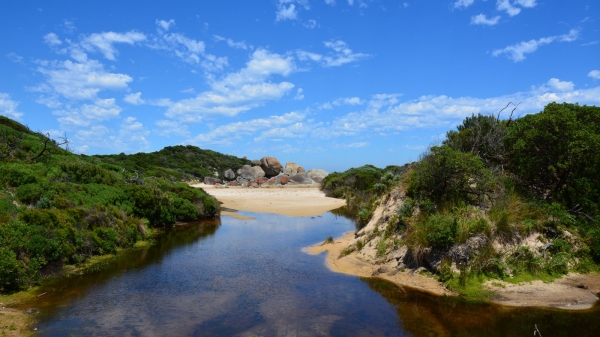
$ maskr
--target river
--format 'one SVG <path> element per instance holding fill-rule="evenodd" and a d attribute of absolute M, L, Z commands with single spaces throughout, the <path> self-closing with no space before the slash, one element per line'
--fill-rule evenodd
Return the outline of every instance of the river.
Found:
<path fill-rule="evenodd" d="M 323 241 L 329 236 L 336 237 L 354 229 L 355 221 L 328 212 L 316 217 L 289 217 L 271 214 L 239 212 L 256 219 L 246 220 L 225 217 L 168 229 L 151 248 L 124 253 L 104 268 L 81 276 L 60 279 L 45 285 L 39 291 L 48 293 L 29 305 L 40 309 L 39 322 L 36 326 L 40 336 L 463 336 L 532 336 L 535 323 L 543 336 L 600 336 L 600 306 L 581 312 L 575 312 L 533 308 L 509 308 L 486 304 L 467 304 L 451 298 L 440 298 L 377 279 L 363 279 L 331 272 L 324 264 L 324 255 L 314 256 L 302 252 L 302 248 Z"/>

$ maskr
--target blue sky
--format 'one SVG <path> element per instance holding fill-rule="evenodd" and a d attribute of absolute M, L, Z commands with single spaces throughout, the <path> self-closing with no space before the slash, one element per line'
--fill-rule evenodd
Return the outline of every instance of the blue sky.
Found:
<path fill-rule="evenodd" d="M 0 113 L 54 136 L 67 135 L 77 153 L 93 154 L 149 152 L 171 145 L 186 144 L 253 159 L 268 155 L 306 167 L 340 171 L 368 163 L 381 166 L 415 161 L 428 146 L 443 140 L 443 134 L 472 113 L 496 113 L 510 102 L 520 104 L 515 114 L 536 113 L 551 101 L 600 105 L 600 1 L 487 0 L 411 1 L 312 0 L 139 2 L 135 1 L 27 1 L 3 0 L 0 16 Z"/>

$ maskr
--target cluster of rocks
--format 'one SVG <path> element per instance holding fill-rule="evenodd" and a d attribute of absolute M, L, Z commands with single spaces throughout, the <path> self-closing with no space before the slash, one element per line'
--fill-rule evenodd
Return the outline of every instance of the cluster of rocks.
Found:
<path fill-rule="evenodd" d="M 326 171 L 319 169 L 312 169 L 308 171 L 294 162 L 287 162 L 284 168 L 279 161 L 273 157 L 264 157 L 259 160 L 252 160 L 250 165 L 245 165 L 236 171 L 229 169 L 223 172 L 224 181 L 210 176 L 204 177 L 204 183 L 208 185 L 257 187 L 265 185 L 311 185 L 316 183 L 320 184 L 328 174 Z"/>

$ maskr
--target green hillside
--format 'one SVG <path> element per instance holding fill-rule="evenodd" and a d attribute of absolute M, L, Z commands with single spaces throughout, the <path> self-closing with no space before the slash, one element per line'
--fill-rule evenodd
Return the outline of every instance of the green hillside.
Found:
<path fill-rule="evenodd" d="M 173 147 L 151 154 L 123 155 L 98 157 L 73 154 L 66 149 L 66 139 L 54 140 L 43 134 L 34 132 L 17 122 L 0 115 L 0 291 L 11 291 L 34 285 L 43 277 L 60 274 L 66 265 L 79 265 L 93 256 L 114 253 L 117 249 L 131 247 L 144 238 L 148 228 L 171 225 L 176 222 L 219 216 L 219 206 L 216 200 L 205 192 L 178 181 L 197 173 L 202 175 L 202 167 L 222 167 L 240 159 L 190 147 Z M 213 158 L 208 164 L 199 164 L 197 160 L 205 156 Z M 167 168 L 160 167 L 161 159 L 170 163 Z"/>
<path fill-rule="evenodd" d="M 136 170 L 147 176 L 161 177 L 170 179 L 183 180 L 202 179 L 206 176 L 215 176 L 215 171 L 218 175 L 218 178 L 223 179 L 223 172 L 228 169 L 232 169 L 235 171 L 245 165 L 250 164 L 249 160 L 223 154 L 210 150 L 205 150 L 194 146 L 189 145 L 187 146 L 170 146 L 156 152 L 148 153 L 140 153 L 129 155 L 123 153 L 116 155 L 99 155 L 93 156 L 106 163 L 119 166 L 131 172 Z"/>
<path fill-rule="evenodd" d="M 392 189 L 399 201 L 394 215 L 380 218 L 372 233 L 366 233 L 355 247 L 349 247 L 348 252 L 362 249 L 369 241 L 377 245 L 377 255 L 384 261 L 387 254 L 402 246 L 408 249 L 406 263 L 424 263 L 453 289 L 466 292 L 471 281 L 493 278 L 512 280 L 555 277 L 571 271 L 586 272 L 599 270 L 600 258 L 600 107 L 550 103 L 543 111 L 516 119 L 510 118 L 502 120 L 495 116 L 475 115 L 467 118 L 454 130 L 447 132 L 446 139 L 423 154 L 420 160 L 396 171 L 378 169 L 369 165 L 328 176 L 321 187 L 330 195 L 345 199 L 362 227 L 369 222 L 377 206 L 388 202 Z M 534 238 L 535 242 L 527 242 L 526 238 Z"/>

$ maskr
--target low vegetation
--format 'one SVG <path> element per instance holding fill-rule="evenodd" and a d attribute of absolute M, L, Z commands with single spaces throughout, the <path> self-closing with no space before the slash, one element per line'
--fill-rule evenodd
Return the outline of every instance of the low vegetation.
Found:
<path fill-rule="evenodd" d="M 190 147 L 168 148 L 157 154 L 127 156 L 118 154 L 113 161 L 111 156 L 94 157 L 74 154 L 68 150 L 68 139 L 62 137 L 59 142 L 0 115 L 0 292 L 10 292 L 36 285 L 42 278 L 60 274 L 66 265 L 81 265 L 94 256 L 111 254 L 120 249 L 133 247 L 147 236 L 153 228 L 171 225 L 178 221 L 190 221 L 198 218 L 219 216 L 219 206 L 215 199 L 201 190 L 192 188 L 180 180 L 194 174 L 193 167 L 212 167 L 217 165 L 214 161 L 201 165 L 193 161 L 198 158 L 190 156 L 186 166 L 176 167 L 182 157 L 190 153 L 207 153 L 216 158 L 223 157 L 213 152 L 200 152 Z M 175 153 L 167 170 L 152 166 L 153 158 L 170 158 L 166 152 Z"/>
<path fill-rule="evenodd" d="M 494 116 L 474 115 L 467 118 L 454 130 L 447 132 L 445 140 L 422 155 L 419 161 L 392 172 L 395 181 L 388 185 L 380 181 L 387 171 L 368 166 L 330 175 L 322 186 L 329 195 L 348 200 L 349 207 L 363 225 L 368 222 L 377 206 L 387 200 L 389 191 L 395 188 L 402 195 L 393 216 L 379 219 L 372 232 L 362 237 L 361 246 L 371 239 L 376 247 L 376 256 L 384 259 L 387 253 L 403 245 L 408 249 L 406 264 L 412 261 L 430 270 L 449 287 L 471 298 L 486 299 L 490 293 L 481 285 L 485 280 L 498 279 L 513 282 L 536 279 L 550 280 L 572 271 L 585 272 L 598 271 L 600 263 L 600 147 L 600 107 L 550 103 L 542 112 L 517 119 Z M 395 245 L 385 244 L 395 239 Z"/>

